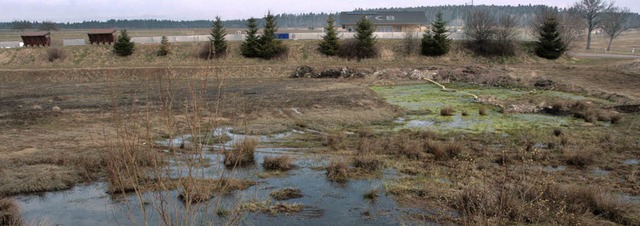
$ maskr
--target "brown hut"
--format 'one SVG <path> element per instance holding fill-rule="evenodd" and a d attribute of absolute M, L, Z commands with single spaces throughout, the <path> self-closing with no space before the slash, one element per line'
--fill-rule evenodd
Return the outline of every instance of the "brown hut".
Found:
<path fill-rule="evenodd" d="M 90 44 L 109 44 L 109 45 L 115 42 L 115 36 L 116 30 L 114 29 L 97 29 L 93 30 L 90 30 L 88 33 Z"/>
<path fill-rule="evenodd" d="M 21 34 L 21 37 L 24 43 L 24 46 L 28 47 L 30 46 L 34 47 L 35 46 L 49 46 L 51 45 L 50 32 L 46 31 L 41 31 L 43 32 L 26 32 Z"/>

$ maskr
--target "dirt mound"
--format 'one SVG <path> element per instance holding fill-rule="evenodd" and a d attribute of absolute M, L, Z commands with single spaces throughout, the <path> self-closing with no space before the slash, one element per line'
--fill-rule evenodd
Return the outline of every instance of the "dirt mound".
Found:
<path fill-rule="evenodd" d="M 637 60 L 631 63 L 619 65 L 618 68 L 621 72 L 633 74 L 640 74 L 640 60 Z"/>

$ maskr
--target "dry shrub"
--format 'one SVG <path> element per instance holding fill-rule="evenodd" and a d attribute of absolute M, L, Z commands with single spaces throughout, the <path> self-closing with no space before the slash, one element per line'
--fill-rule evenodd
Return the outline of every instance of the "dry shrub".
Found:
<path fill-rule="evenodd" d="M 217 194 L 227 194 L 232 191 L 237 190 L 243 190 L 251 186 L 255 185 L 255 182 L 250 180 L 243 180 L 231 178 L 213 179 L 206 179 L 187 177 L 179 180 L 177 183 L 181 191 L 178 197 L 185 202 L 194 203 L 205 202 L 211 199 Z"/>
<path fill-rule="evenodd" d="M 108 192 L 113 193 L 124 193 L 136 191 L 141 183 L 145 183 L 148 179 L 148 172 L 150 168 L 157 167 L 162 161 L 156 153 L 144 146 L 134 146 L 136 145 L 123 148 L 113 148 L 107 151 L 105 158 L 106 169 L 107 171 Z"/>
<path fill-rule="evenodd" d="M 208 42 L 204 44 L 198 49 L 197 56 L 199 58 L 205 60 L 213 59 L 214 57 L 212 42 Z"/>
<path fill-rule="evenodd" d="M 54 48 L 49 48 L 47 49 L 47 53 L 48 61 L 50 62 L 54 62 L 55 60 L 64 59 L 64 52 L 61 50 L 63 49 L 52 47 Z"/>
<path fill-rule="evenodd" d="M 367 170 L 371 171 L 375 171 L 381 168 L 383 164 L 383 162 L 375 156 L 371 155 L 358 155 L 353 158 L 352 162 L 352 166 L 358 168 Z"/>
<path fill-rule="evenodd" d="M 333 150 L 339 150 L 343 149 L 347 147 L 347 140 L 346 142 L 347 137 L 345 133 L 341 131 L 335 131 L 328 133 L 325 138 L 325 146 L 329 147 Z"/>
<path fill-rule="evenodd" d="M 357 133 L 359 138 L 371 138 L 375 137 L 375 131 L 373 129 L 369 128 L 362 128 L 357 131 Z"/>
<path fill-rule="evenodd" d="M 487 111 L 486 108 L 482 107 L 481 106 L 478 110 L 479 115 L 483 116 L 487 115 Z"/>
<path fill-rule="evenodd" d="M 344 182 L 348 179 L 349 171 L 348 165 L 343 161 L 338 159 L 334 159 L 333 161 L 332 159 L 326 169 L 327 171 L 327 178 L 332 181 L 340 182 Z"/>
<path fill-rule="evenodd" d="M 453 116 L 455 112 L 456 112 L 454 108 L 448 106 L 446 107 L 442 107 L 444 108 L 440 109 L 440 115 L 443 116 Z"/>
<path fill-rule="evenodd" d="M 270 193 L 270 196 L 274 199 L 279 201 L 293 199 L 303 197 L 303 195 L 300 189 L 289 188 L 285 188 L 285 189 L 278 190 Z"/>
<path fill-rule="evenodd" d="M 555 128 L 553 131 L 554 136 L 558 137 L 559 136 L 563 135 L 563 133 L 561 129 L 559 128 Z"/>
<path fill-rule="evenodd" d="M 596 216 L 621 224 L 628 225 L 635 225 L 640 224 L 640 219 L 632 217 L 640 214 L 638 205 L 622 197 L 609 194 L 597 188 L 581 186 L 572 185 L 568 186 L 561 186 L 553 187 L 545 193 L 546 198 L 553 200 L 561 200 L 567 203 L 568 209 L 569 211 L 578 213 L 585 212 L 590 212 Z"/>
<path fill-rule="evenodd" d="M 452 159 L 459 156 L 463 150 L 464 146 L 458 143 L 454 142 L 446 142 L 446 143 L 435 141 L 427 141 L 425 144 L 427 152 L 431 153 L 437 161 L 444 161 Z"/>
<path fill-rule="evenodd" d="M 420 140 L 411 139 L 409 136 L 405 136 L 402 134 L 398 134 L 392 137 L 392 142 L 394 149 L 394 155 L 399 156 L 403 156 L 409 159 L 415 159 L 417 160 L 423 158 L 423 154 L 424 146 L 423 142 Z"/>
<path fill-rule="evenodd" d="M 379 53 L 378 49 L 374 44 L 374 48 L 361 48 L 357 40 L 353 39 L 347 39 L 342 41 L 338 50 L 337 55 L 342 58 L 345 58 L 349 60 L 357 59 L 358 60 L 378 57 Z"/>
<path fill-rule="evenodd" d="M 22 225 L 21 215 L 20 213 L 19 206 L 14 199 L 4 198 L 0 198 L 0 225 L 4 225 L 13 226 Z"/>
<path fill-rule="evenodd" d="M 234 150 L 226 151 L 225 154 L 224 164 L 228 167 L 243 166 L 249 165 L 255 163 L 254 154 L 255 150 L 258 144 L 257 140 L 248 138 L 234 144 Z"/>
<path fill-rule="evenodd" d="M 389 141 L 387 140 L 389 139 L 381 138 L 362 138 L 358 140 L 357 147 L 356 146 L 358 153 L 362 154 L 373 153 L 380 154 L 384 153 Z"/>
<path fill-rule="evenodd" d="M 275 157 L 271 156 L 265 156 L 263 160 L 263 168 L 266 170 L 275 170 L 286 171 L 292 169 L 294 166 L 292 162 L 293 162 L 293 158 L 289 156 L 283 155 Z"/>
<path fill-rule="evenodd" d="M 579 151 L 577 151 L 565 152 L 564 156 L 564 160 L 567 165 L 570 165 L 575 166 L 579 168 L 585 168 L 593 163 L 594 161 L 593 153 L 589 151 L 583 150 Z"/>

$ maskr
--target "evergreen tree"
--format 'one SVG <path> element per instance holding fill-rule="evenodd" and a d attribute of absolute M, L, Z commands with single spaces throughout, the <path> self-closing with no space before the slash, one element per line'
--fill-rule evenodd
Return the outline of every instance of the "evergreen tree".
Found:
<path fill-rule="evenodd" d="M 166 36 L 162 36 L 162 37 L 161 41 L 160 46 L 157 52 L 157 56 L 165 56 L 169 54 L 169 44 L 168 40 Z"/>
<path fill-rule="evenodd" d="M 259 57 L 259 53 L 260 45 L 258 33 L 257 23 L 255 18 L 250 18 L 247 22 L 247 32 L 245 40 L 241 45 L 241 54 L 246 57 L 250 58 Z"/>
<path fill-rule="evenodd" d="M 119 56 L 129 56 L 134 53 L 135 44 L 131 41 L 126 29 L 122 30 L 116 41 L 114 45 L 114 53 L 118 55 Z"/>
<path fill-rule="evenodd" d="M 335 19 L 331 16 L 327 19 L 327 23 L 325 27 L 325 35 L 323 36 L 323 40 L 320 42 L 318 50 L 322 53 L 328 56 L 333 56 L 337 54 L 339 47 L 339 39 L 337 36 L 337 32 L 335 26 L 334 27 Z"/>
<path fill-rule="evenodd" d="M 286 48 L 282 42 L 276 38 L 276 33 L 278 28 L 275 16 L 274 16 L 269 12 L 265 18 L 265 26 L 262 33 L 259 38 L 260 48 L 261 46 L 259 53 L 259 57 L 266 59 L 271 59 L 275 57 L 281 56 L 282 54 L 286 52 Z"/>
<path fill-rule="evenodd" d="M 357 43 L 356 48 L 356 52 L 358 60 L 365 58 L 374 58 L 377 54 L 377 49 L 375 45 L 377 39 L 373 36 L 374 30 L 375 32 L 375 27 L 372 22 L 367 19 L 364 15 L 356 24 L 355 30 L 356 32 L 355 38 Z"/>
<path fill-rule="evenodd" d="M 216 17 L 211 29 L 211 35 L 210 39 L 212 43 L 212 53 L 214 57 L 221 57 L 225 55 L 227 50 L 227 43 L 225 38 L 226 34 L 226 30 L 224 27 L 220 17 Z"/>
<path fill-rule="evenodd" d="M 446 24 L 442 17 L 442 13 L 438 13 L 436 17 L 436 21 L 431 24 L 431 30 L 426 31 L 423 37 L 422 42 L 422 54 L 426 56 L 441 56 L 446 54 L 449 52 L 451 41 L 448 37 L 447 33 Z"/>
<path fill-rule="evenodd" d="M 562 38 L 558 29 L 559 23 L 554 17 L 546 18 L 541 26 L 538 41 L 536 42 L 535 53 L 540 57 L 550 59 L 556 59 L 560 57 L 566 50 L 566 45 Z"/>

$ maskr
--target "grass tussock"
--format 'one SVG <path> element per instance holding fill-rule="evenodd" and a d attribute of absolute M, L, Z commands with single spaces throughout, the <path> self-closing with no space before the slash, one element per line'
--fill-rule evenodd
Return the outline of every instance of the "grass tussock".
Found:
<path fill-rule="evenodd" d="M 329 164 L 326 168 L 326 173 L 327 177 L 330 181 L 341 182 L 346 182 L 349 176 L 349 166 L 344 161 L 337 159 L 333 159 L 335 160 L 331 160 Z"/>
<path fill-rule="evenodd" d="M 440 109 L 440 115 L 443 116 L 454 116 L 455 112 L 456 112 L 454 108 L 452 107 L 446 106 L 448 107 L 442 107 L 444 108 Z"/>
<path fill-rule="evenodd" d="M 480 107 L 478 110 L 478 114 L 481 116 L 483 116 L 487 115 L 487 109 L 483 107 Z"/>
<path fill-rule="evenodd" d="M 265 170 L 273 170 L 286 171 L 291 169 L 294 168 L 293 159 L 292 157 L 284 155 L 273 157 L 275 156 L 265 156 L 263 160 L 263 164 L 262 165 Z"/>
<path fill-rule="evenodd" d="M 244 166 L 252 164 L 255 162 L 254 153 L 256 148 L 258 144 L 258 141 L 254 139 L 245 139 L 241 141 L 234 144 L 234 149 L 229 151 L 224 152 L 225 156 L 224 162 L 225 166 L 229 167 Z"/>
<path fill-rule="evenodd" d="M 253 200 L 253 201 L 241 204 L 238 209 L 241 211 L 258 212 L 270 213 L 270 214 L 274 215 L 283 213 L 287 214 L 288 213 L 294 213 L 302 211 L 304 209 L 304 205 L 299 203 L 279 203 L 271 204 L 270 200 L 264 201 L 257 201 Z"/>
<path fill-rule="evenodd" d="M 363 194 L 363 198 L 369 200 L 375 201 L 379 196 L 379 189 L 375 187 L 373 188 L 372 188 Z"/>
<path fill-rule="evenodd" d="M 340 131 L 335 131 L 328 133 L 325 138 L 325 146 L 329 147 L 333 150 L 341 150 L 346 148 L 347 146 L 347 136 L 344 132 Z"/>
<path fill-rule="evenodd" d="M 303 197 L 303 195 L 300 189 L 290 188 L 283 188 L 285 189 L 278 190 L 270 193 L 270 197 L 274 199 L 279 201 L 293 199 Z"/>
<path fill-rule="evenodd" d="M 20 213 L 19 206 L 15 200 L 14 199 L 6 198 L 0 198 L 0 225 L 16 226 L 21 225 L 22 225 L 21 215 Z"/>
<path fill-rule="evenodd" d="M 423 147 L 423 141 L 414 139 L 410 137 L 402 135 L 401 133 L 397 135 L 393 136 L 391 143 L 392 151 L 394 155 L 407 158 L 416 160 L 424 158 Z"/>
<path fill-rule="evenodd" d="M 205 202 L 211 199 L 217 194 L 226 194 L 235 190 L 243 190 L 251 186 L 256 185 L 254 181 L 229 178 L 217 179 L 186 178 L 176 181 L 177 185 L 181 190 L 179 197 L 182 201 L 193 203 Z M 172 186 L 170 183 L 168 187 Z"/>
<path fill-rule="evenodd" d="M 379 157 L 372 155 L 359 155 L 354 157 L 353 156 L 352 165 L 353 167 L 370 171 L 375 171 L 383 167 L 383 161 L 379 159 Z"/>
<path fill-rule="evenodd" d="M 530 224 L 557 224 L 566 225 L 589 224 L 598 224 L 594 219 L 602 218 L 615 223 L 627 225 L 634 225 L 640 223 L 638 218 L 634 217 L 638 212 L 638 206 L 625 199 L 603 192 L 598 189 L 573 185 L 567 186 L 519 183 L 510 183 L 491 186 L 480 184 L 469 186 L 460 193 L 454 206 L 463 214 L 462 218 L 466 224 L 477 224 L 481 222 L 526 222 Z"/>
<path fill-rule="evenodd" d="M 464 149 L 463 145 L 459 143 L 451 141 L 451 142 L 427 141 L 425 144 L 427 152 L 433 155 L 435 160 L 440 161 L 444 161 L 452 159 L 457 157 L 461 154 Z"/>
<path fill-rule="evenodd" d="M 580 168 L 585 168 L 594 163 L 595 161 L 592 152 L 584 150 L 580 150 L 582 151 L 569 151 L 564 153 L 564 162 L 568 165 L 574 166 Z"/>

